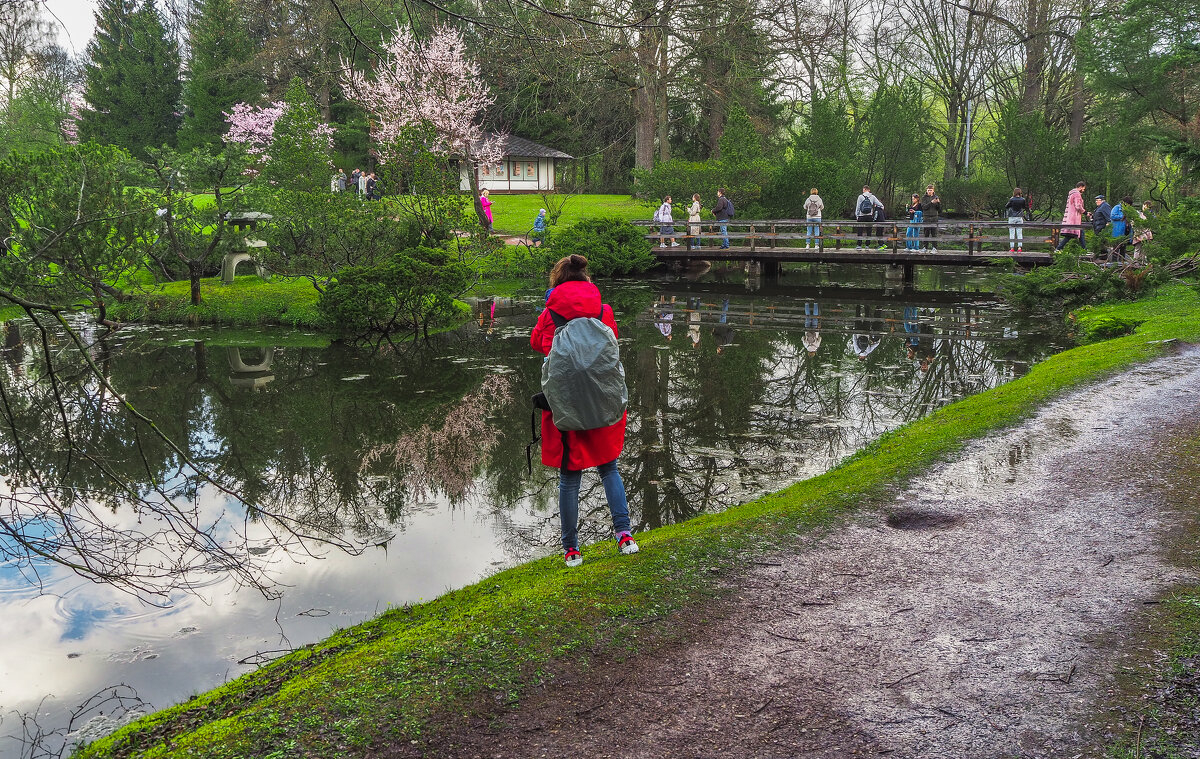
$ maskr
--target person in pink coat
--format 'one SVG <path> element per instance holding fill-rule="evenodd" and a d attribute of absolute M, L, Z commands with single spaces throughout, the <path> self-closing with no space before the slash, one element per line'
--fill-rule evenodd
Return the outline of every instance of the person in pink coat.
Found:
<path fill-rule="evenodd" d="M 486 189 L 481 190 L 479 201 L 485 217 L 487 221 L 487 227 L 486 231 L 490 234 L 494 231 L 493 222 L 493 218 L 491 208 L 492 203 L 489 198 L 489 191 Z"/>
<path fill-rule="evenodd" d="M 1062 225 L 1082 225 L 1085 209 L 1083 194 L 1086 188 L 1086 182 L 1080 181 L 1068 194 L 1065 210 L 1062 221 Z M 1081 247 L 1085 247 L 1085 235 L 1082 226 L 1077 229 L 1061 231 L 1057 249 L 1062 250 L 1071 239 L 1076 239 Z"/>

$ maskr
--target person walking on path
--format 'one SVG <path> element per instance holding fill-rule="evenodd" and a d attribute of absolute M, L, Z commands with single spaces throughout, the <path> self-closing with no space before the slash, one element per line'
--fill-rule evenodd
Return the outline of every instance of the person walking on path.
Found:
<path fill-rule="evenodd" d="M 920 199 L 920 207 L 923 223 L 929 225 L 924 228 L 927 250 L 933 253 L 937 252 L 938 223 L 942 206 L 940 198 L 936 193 L 934 184 L 928 184 L 925 193 Z"/>
<path fill-rule="evenodd" d="M 920 195 L 917 193 L 912 193 L 910 204 L 907 210 L 907 216 L 910 223 L 906 230 L 906 249 L 911 250 L 919 250 L 920 244 L 920 229 L 918 225 L 922 223 L 923 215 L 920 206 Z"/>
<path fill-rule="evenodd" d="M 530 237 L 531 243 L 531 247 L 538 247 L 544 245 L 546 234 L 546 209 L 542 208 L 535 219 Z"/>
<path fill-rule="evenodd" d="M 618 470 L 617 460 L 623 448 L 627 414 L 608 427 L 579 431 L 560 431 L 555 425 L 552 410 L 542 410 L 542 461 L 544 465 L 559 468 L 559 505 L 564 562 L 572 568 L 582 563 L 578 540 L 579 491 L 583 469 L 598 468 L 608 502 L 618 549 L 623 554 L 635 554 L 639 547 L 632 537 L 625 488 Z M 563 320 L 595 316 L 617 336 L 617 327 L 611 307 L 602 303 L 600 291 L 591 281 L 587 271 L 587 259 L 577 254 L 559 260 L 552 269 L 549 281 L 552 291 L 531 335 L 530 343 L 534 350 L 549 357 L 556 331 L 555 316 Z"/>
<path fill-rule="evenodd" d="M 721 249 L 729 249 L 730 246 L 728 234 L 728 221 L 732 216 L 732 205 L 726 197 L 724 187 L 717 190 L 718 199 L 716 204 L 713 209 L 714 218 L 719 222 L 719 230 L 722 240 Z"/>
<path fill-rule="evenodd" d="M 1077 227 L 1077 229 L 1061 229 L 1057 249 L 1061 250 L 1065 248 L 1070 239 L 1074 239 L 1081 247 L 1085 245 L 1085 236 L 1082 224 L 1085 208 L 1083 200 L 1083 193 L 1086 189 L 1086 182 L 1080 181 L 1068 194 L 1064 213 L 1061 224 L 1065 227 Z"/>
<path fill-rule="evenodd" d="M 1005 211 L 1009 226 L 1009 238 L 1010 242 L 1009 253 L 1023 252 L 1023 224 L 1028 213 L 1028 204 L 1021 188 L 1017 187 L 1006 204 Z"/>
<path fill-rule="evenodd" d="M 824 204 L 815 186 L 810 191 L 810 195 L 806 200 L 804 204 L 807 225 L 805 249 L 809 249 L 814 240 L 818 250 L 823 247 L 821 240 L 821 223 Z"/>
<path fill-rule="evenodd" d="M 674 236 L 675 232 L 673 225 L 673 217 L 671 204 L 672 198 L 668 195 L 663 197 L 663 202 L 654 214 L 654 221 L 660 225 L 660 244 L 664 247 L 678 247 L 678 243 Z M 666 242 L 669 238 L 670 242 Z"/>
<path fill-rule="evenodd" d="M 856 249 L 860 250 L 864 248 L 866 238 L 870 236 L 873 230 L 872 225 L 875 218 L 876 208 L 882 208 L 883 204 L 871 192 L 869 186 L 864 185 L 862 192 L 858 197 L 855 204 L 856 231 L 857 241 Z"/>
<path fill-rule="evenodd" d="M 494 230 L 494 225 L 491 207 L 492 203 L 489 198 L 489 190 L 483 188 L 480 192 L 479 202 L 486 220 L 486 232 L 490 235 Z"/>
<path fill-rule="evenodd" d="M 377 200 L 381 197 L 377 192 L 377 179 L 375 173 L 371 172 L 368 176 L 366 182 L 366 198 L 369 200 Z"/>
<path fill-rule="evenodd" d="M 687 208 L 688 218 L 688 234 L 685 240 L 687 249 L 691 249 L 699 246 L 701 202 L 699 193 L 692 195 L 692 204 Z"/>

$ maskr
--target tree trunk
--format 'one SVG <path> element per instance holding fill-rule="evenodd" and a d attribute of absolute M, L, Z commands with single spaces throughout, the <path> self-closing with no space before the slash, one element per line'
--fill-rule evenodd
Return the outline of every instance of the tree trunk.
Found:
<path fill-rule="evenodd" d="M 669 67 L 668 56 L 668 46 L 667 17 L 670 11 L 670 2 L 665 3 L 660 20 L 661 25 L 658 31 L 658 53 L 659 57 L 657 72 L 657 107 L 659 160 L 665 162 L 671 160 L 671 150 L 669 132 L 669 110 L 667 80 Z"/>
<path fill-rule="evenodd" d="M 1071 98 L 1071 106 L 1069 124 L 1069 145 L 1076 146 L 1080 143 L 1083 131 L 1086 105 L 1085 81 L 1078 59 L 1076 59 Z M 1087 33 L 1089 23 L 1087 7 L 1081 10 L 1082 17 L 1081 26 L 1076 39 L 1082 39 Z"/>
<path fill-rule="evenodd" d="M 201 295 L 201 282 L 202 270 L 201 263 L 197 261 L 189 261 L 189 272 L 191 303 L 192 306 L 198 306 L 202 304 Z"/>
<path fill-rule="evenodd" d="M 656 85 L 657 57 L 655 53 L 655 30 L 651 28 L 640 28 L 638 32 L 637 60 L 638 66 L 638 87 L 634 90 L 635 130 L 635 167 L 648 171 L 653 169 L 654 161 L 654 142 L 656 134 Z"/>
<path fill-rule="evenodd" d="M 1026 40 L 1024 47 L 1025 57 L 1021 105 L 1021 114 L 1029 114 L 1037 112 L 1041 109 L 1043 96 L 1042 85 L 1046 61 L 1046 38 L 1050 4 L 1044 0 L 1027 0 L 1025 32 Z"/>
<path fill-rule="evenodd" d="M 465 159 L 468 164 L 468 170 L 467 172 L 473 205 L 481 225 L 486 229 L 488 225 L 488 221 L 480 201 L 480 195 L 477 178 L 475 172 L 474 167 L 469 159 Z"/>

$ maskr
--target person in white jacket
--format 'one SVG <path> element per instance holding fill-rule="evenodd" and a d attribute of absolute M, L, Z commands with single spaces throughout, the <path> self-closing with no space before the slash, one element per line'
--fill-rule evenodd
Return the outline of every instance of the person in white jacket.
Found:
<path fill-rule="evenodd" d="M 674 236 L 675 232 L 673 225 L 673 220 L 670 195 L 663 197 L 663 202 L 654 215 L 654 221 L 660 225 L 660 245 L 674 247 L 678 247 L 679 244 Z M 668 237 L 670 240 L 669 244 L 667 241 Z"/>

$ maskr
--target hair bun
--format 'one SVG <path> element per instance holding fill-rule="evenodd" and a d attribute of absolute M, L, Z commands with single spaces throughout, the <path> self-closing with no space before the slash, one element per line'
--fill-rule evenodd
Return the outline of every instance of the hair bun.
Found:
<path fill-rule="evenodd" d="M 573 268 L 581 270 L 585 268 L 588 264 L 587 260 L 583 255 L 573 254 L 570 257 L 570 263 Z"/>

